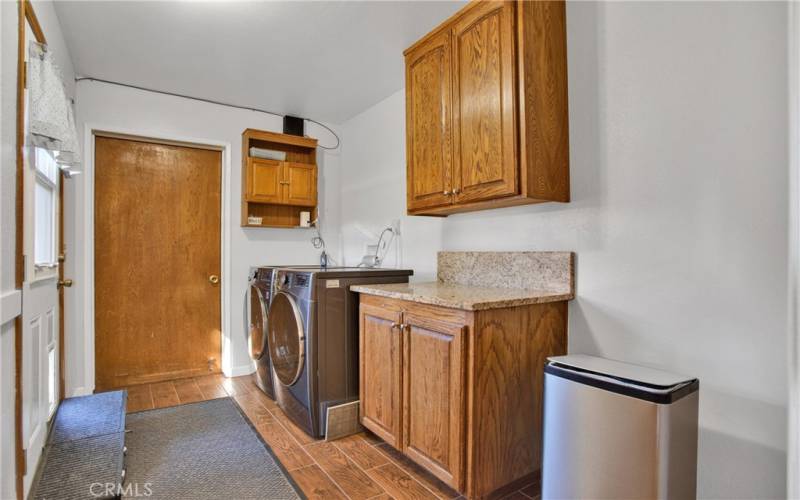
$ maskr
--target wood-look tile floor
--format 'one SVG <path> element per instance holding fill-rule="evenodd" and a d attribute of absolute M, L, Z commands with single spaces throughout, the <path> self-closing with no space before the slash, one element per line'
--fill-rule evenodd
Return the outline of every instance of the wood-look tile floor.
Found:
<path fill-rule="evenodd" d="M 197 377 L 128 387 L 128 413 L 230 396 L 235 400 L 282 464 L 309 499 L 387 500 L 392 499 L 459 499 L 459 494 L 370 433 L 366 432 L 331 442 L 311 438 L 289 420 L 276 404 L 257 388 L 251 376 L 226 378 L 220 374 Z M 540 498 L 537 485 L 530 485 L 507 496 L 506 500 L 527 500 Z"/>

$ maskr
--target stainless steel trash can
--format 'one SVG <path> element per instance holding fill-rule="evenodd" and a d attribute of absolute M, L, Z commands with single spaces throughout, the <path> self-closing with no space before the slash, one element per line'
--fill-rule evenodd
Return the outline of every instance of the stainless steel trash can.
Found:
<path fill-rule="evenodd" d="M 549 358 L 545 367 L 544 396 L 542 499 L 688 499 L 696 497 L 697 438 L 699 380 L 641 366 L 584 355 L 568 355 Z"/>

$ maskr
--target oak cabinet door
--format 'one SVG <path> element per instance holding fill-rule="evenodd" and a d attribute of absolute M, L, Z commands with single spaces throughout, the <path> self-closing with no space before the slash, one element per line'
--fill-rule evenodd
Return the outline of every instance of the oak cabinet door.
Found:
<path fill-rule="evenodd" d="M 516 85 L 514 19 L 515 6 L 513 2 L 479 2 L 455 23 L 453 30 L 453 69 L 454 176 L 455 202 L 460 203 L 491 199 L 519 193 L 518 166 L 516 147 Z"/>
<path fill-rule="evenodd" d="M 403 317 L 404 324 L 403 347 L 404 351 L 403 368 L 404 391 L 403 412 L 403 452 L 410 458 L 455 489 L 463 490 L 463 480 L 465 445 L 464 431 L 465 413 L 465 346 L 463 326 L 440 322 L 431 318 L 405 313 Z"/>
<path fill-rule="evenodd" d="M 386 442 L 395 447 L 400 448 L 401 418 L 401 334 L 399 330 L 400 314 L 372 306 L 362 304 L 360 311 L 360 408 L 362 424 Z"/>
<path fill-rule="evenodd" d="M 284 183 L 286 191 L 285 203 L 290 205 L 309 206 L 315 206 L 317 202 L 317 170 L 316 165 L 286 162 L 285 164 Z"/>
<path fill-rule="evenodd" d="M 272 160 L 250 159 L 249 161 L 247 189 L 247 200 L 252 201 L 276 203 L 281 202 L 281 187 L 282 169 L 281 162 Z"/>
<path fill-rule="evenodd" d="M 451 192 L 452 161 L 451 70 L 451 34 L 445 30 L 406 55 L 407 177 L 407 207 L 408 211 L 451 204 L 453 199 Z"/>

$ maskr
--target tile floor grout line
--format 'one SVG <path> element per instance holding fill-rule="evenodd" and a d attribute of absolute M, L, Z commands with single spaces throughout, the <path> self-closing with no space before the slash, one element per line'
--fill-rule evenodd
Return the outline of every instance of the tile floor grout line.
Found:
<path fill-rule="evenodd" d="M 434 497 L 441 499 L 439 495 L 426 485 L 410 474 L 407 473 L 400 463 L 394 460 L 390 455 L 386 453 L 380 448 L 376 446 L 378 448 L 378 452 L 383 454 L 388 460 L 413 480 L 420 484 L 421 486 L 434 495 Z M 443 500 L 452 500 L 449 496 Z M 456 496 L 452 498 L 457 498 Z"/>
<path fill-rule="evenodd" d="M 384 492 L 381 494 L 386 494 L 391 496 L 387 490 L 381 485 L 376 482 L 367 472 L 364 468 L 359 465 L 355 460 L 351 458 L 349 454 L 338 446 L 335 441 L 330 441 L 330 443 L 360 470 L 362 471 L 362 473 L 380 488 Z M 378 494 L 368 498 L 372 498 L 382 495 Z"/>
<path fill-rule="evenodd" d="M 345 495 L 348 498 L 352 498 L 345 493 L 343 489 L 339 484 L 319 463 L 314 456 L 305 450 L 306 446 L 311 446 L 319 443 L 317 442 L 303 446 L 288 429 L 279 418 L 275 417 L 271 410 L 263 405 L 278 422 L 278 423 L 289 435 L 308 455 L 317 465 Z M 389 460 L 389 463 L 384 464 L 375 467 L 370 470 L 379 468 L 391 464 L 395 465 L 398 469 L 409 477 L 413 481 L 417 483 L 437 498 L 442 498 L 423 483 L 404 470 L 402 466 L 381 450 L 378 446 L 384 443 L 378 443 L 372 446 L 378 449 L 376 450 Z M 352 461 L 356 466 L 360 468 L 356 462 L 351 459 L 347 453 L 344 453 L 347 458 Z M 378 484 L 379 487 L 384 490 L 384 493 L 389 494 L 382 485 Z M 342 450 L 332 442 L 331 442 L 337 450 Z M 374 479 L 368 474 L 367 475 L 374 483 Z M 367 473 L 362 469 L 365 474 Z"/>
<path fill-rule="evenodd" d="M 302 445 L 282 422 L 273 413 L 270 409 L 263 405 L 262 405 L 275 419 L 277 423 L 301 449 L 305 453 L 306 453 L 314 463 L 331 481 L 334 485 L 348 500 L 352 500 L 352 499 L 327 471 L 319 463 L 314 456 L 306 451 L 305 446 Z"/>
<path fill-rule="evenodd" d="M 413 481 L 417 483 L 425 489 L 435 497 L 440 499 L 443 498 L 436 494 L 436 492 L 429 488 L 421 481 L 410 474 L 400 465 L 400 462 L 396 462 L 392 457 L 385 453 L 378 447 L 378 453 L 382 453 L 384 457 L 385 457 L 389 460 L 389 464 L 384 464 L 374 468 L 379 469 L 388 465 L 393 465 L 398 468 L 401 472 L 407 476 Z M 448 499 L 442 499 L 445 500 L 450 500 Z"/>

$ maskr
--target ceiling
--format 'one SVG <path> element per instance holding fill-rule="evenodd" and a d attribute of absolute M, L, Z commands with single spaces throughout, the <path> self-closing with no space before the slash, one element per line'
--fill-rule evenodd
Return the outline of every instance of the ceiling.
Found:
<path fill-rule="evenodd" d="M 341 123 L 403 87 L 404 73 L 402 51 L 462 6 L 462 1 L 413 2 L 350 1 L 328 2 L 224 2 L 60 1 L 54 3 L 77 74 L 241 105 L 263 108 L 284 114 L 292 114 L 333 123 Z"/>

